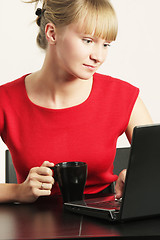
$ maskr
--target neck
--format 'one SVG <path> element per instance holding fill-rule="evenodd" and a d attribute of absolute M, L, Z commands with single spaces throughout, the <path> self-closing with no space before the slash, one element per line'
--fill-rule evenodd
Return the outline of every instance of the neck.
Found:
<path fill-rule="evenodd" d="M 64 94 L 65 90 L 66 92 L 75 87 L 85 83 L 86 81 L 83 80 L 72 75 L 68 73 L 64 70 L 62 70 L 61 65 L 60 67 L 57 60 L 51 56 L 50 55 L 50 51 L 48 51 L 45 58 L 44 63 L 41 70 L 39 72 L 39 79 L 41 83 L 44 83 L 46 88 L 48 87 L 51 91 L 62 91 Z"/>
<path fill-rule="evenodd" d="M 43 65 L 41 70 L 35 73 L 34 72 L 30 78 L 29 76 L 26 82 L 26 87 L 28 94 L 29 98 L 35 103 L 42 106 L 57 109 L 61 108 L 65 108 L 77 105 L 85 101 L 88 97 L 91 91 L 92 85 L 92 78 L 85 80 L 80 79 L 70 75 L 58 70 L 59 69 L 55 62 L 50 62 L 46 57 Z"/>
<path fill-rule="evenodd" d="M 83 92 L 88 85 L 92 82 L 92 78 L 87 80 L 83 80 L 75 77 L 73 76 L 67 75 L 57 71 L 55 71 L 54 72 L 53 67 L 51 71 L 49 70 L 52 68 L 47 69 L 43 68 L 39 72 L 37 76 L 39 86 L 42 86 L 46 91 L 54 96 L 55 95 L 63 96 L 63 97 L 67 96 L 71 96 L 78 93 L 76 92 L 78 91 Z"/>

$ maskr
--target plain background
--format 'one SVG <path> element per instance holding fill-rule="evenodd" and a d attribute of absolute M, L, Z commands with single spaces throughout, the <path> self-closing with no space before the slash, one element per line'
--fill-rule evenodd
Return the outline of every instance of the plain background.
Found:
<path fill-rule="evenodd" d="M 119 30 L 116 42 L 110 47 L 107 60 L 99 70 L 100 73 L 107 74 L 124 80 L 140 88 L 140 97 L 142 98 L 150 113 L 154 122 L 160 122 L 160 113 L 159 109 L 160 97 L 160 18 L 160 0 L 111 0 L 112 3 L 116 11 L 119 23 Z M 0 0 L 1 7 L 0 16 L 0 85 L 13 80 L 25 74 L 38 70 L 42 65 L 44 57 L 44 52 L 36 46 L 36 37 L 38 29 L 34 21 L 36 17 L 35 12 L 34 4 L 28 4 L 24 3 L 20 0 Z M 0 139 L 0 182 L 4 182 L 5 176 L 4 152 L 6 147 Z M 123 134 L 118 141 L 118 146 L 128 146 L 128 142 Z"/>

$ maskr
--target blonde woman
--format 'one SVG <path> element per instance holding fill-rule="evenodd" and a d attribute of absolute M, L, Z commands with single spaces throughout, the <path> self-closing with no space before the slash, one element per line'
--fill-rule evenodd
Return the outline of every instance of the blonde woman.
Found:
<path fill-rule="evenodd" d="M 46 55 L 42 68 L 36 72 L 23 76 L 12 82 L 0 86 L 0 135 L 10 150 L 17 173 L 18 184 L 0 184 L 0 202 L 18 201 L 23 202 L 34 202 L 39 196 L 58 195 L 60 191 L 54 181 L 50 167 L 61 161 L 85 161 L 88 165 L 88 176 L 85 191 L 87 195 L 105 190 L 112 182 L 117 180 L 116 189 L 117 198 L 121 197 L 124 185 L 126 169 L 120 173 L 119 177 L 113 174 L 113 163 L 115 155 L 117 138 L 125 132 L 130 142 L 134 126 L 149 123 L 153 123 L 142 101 L 139 97 L 139 89 L 124 81 L 96 73 L 98 69 L 106 59 L 108 48 L 111 42 L 116 40 L 117 30 L 117 19 L 113 8 L 108 0 L 44 0 L 42 8 L 36 11 L 39 33 L 37 37 L 37 44 L 46 51 Z M 33 0 L 29 2 L 40 2 Z"/>

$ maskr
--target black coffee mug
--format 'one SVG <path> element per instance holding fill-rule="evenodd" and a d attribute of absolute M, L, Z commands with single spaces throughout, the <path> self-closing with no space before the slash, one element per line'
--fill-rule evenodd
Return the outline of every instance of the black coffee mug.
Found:
<path fill-rule="evenodd" d="M 63 162 L 55 165 L 52 169 L 54 172 L 54 177 L 55 181 L 57 181 L 63 198 L 63 202 L 70 202 L 72 201 L 83 200 L 83 194 L 87 177 L 87 164 L 83 162 Z"/>

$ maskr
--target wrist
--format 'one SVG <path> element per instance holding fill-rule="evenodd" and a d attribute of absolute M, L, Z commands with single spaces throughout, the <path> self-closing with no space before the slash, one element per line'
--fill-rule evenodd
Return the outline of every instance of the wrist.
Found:
<path fill-rule="evenodd" d="M 15 202 L 19 201 L 19 184 L 14 184 L 6 183 L 8 184 L 3 183 L 5 184 L 0 184 L 0 200 L 1 204 L 3 202 Z"/>
<path fill-rule="evenodd" d="M 21 197 L 21 193 L 22 195 L 21 190 L 21 184 L 15 184 L 13 191 L 14 191 L 14 197 L 13 195 L 14 201 L 15 202 L 22 202 Z"/>

